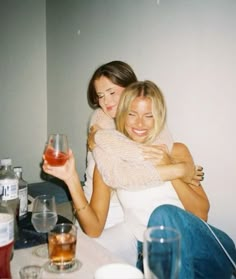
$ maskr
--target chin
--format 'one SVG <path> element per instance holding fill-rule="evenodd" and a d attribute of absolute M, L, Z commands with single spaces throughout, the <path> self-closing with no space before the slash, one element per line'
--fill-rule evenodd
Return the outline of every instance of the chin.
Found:
<path fill-rule="evenodd" d="M 140 144 L 145 143 L 146 139 L 145 137 L 145 139 L 137 137 L 133 137 L 132 140 L 138 143 L 142 143 Z"/>

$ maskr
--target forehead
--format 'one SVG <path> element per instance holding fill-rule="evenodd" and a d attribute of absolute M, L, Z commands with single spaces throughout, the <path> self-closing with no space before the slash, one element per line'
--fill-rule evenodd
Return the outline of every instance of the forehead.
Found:
<path fill-rule="evenodd" d="M 111 82 L 111 80 L 104 76 L 101 76 L 100 78 L 94 81 L 94 86 L 97 93 L 101 93 L 108 92 L 118 86 L 116 85 L 115 84 Z"/>
<path fill-rule="evenodd" d="M 150 98 L 142 96 L 138 97 L 137 97 L 131 102 L 130 107 L 130 109 L 136 111 L 148 111 L 148 112 L 152 111 L 152 100 Z"/>

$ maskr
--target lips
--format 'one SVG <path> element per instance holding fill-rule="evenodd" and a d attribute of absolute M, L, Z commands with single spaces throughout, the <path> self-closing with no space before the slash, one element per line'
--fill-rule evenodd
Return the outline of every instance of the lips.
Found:
<path fill-rule="evenodd" d="M 114 106 L 110 106 L 105 108 L 107 109 L 105 110 L 110 111 L 112 110 L 116 107 Z"/>
<path fill-rule="evenodd" d="M 142 130 L 138 129 L 132 129 L 132 132 L 137 135 L 140 136 L 146 136 L 147 132 L 146 128 L 145 131 L 143 128 Z"/>

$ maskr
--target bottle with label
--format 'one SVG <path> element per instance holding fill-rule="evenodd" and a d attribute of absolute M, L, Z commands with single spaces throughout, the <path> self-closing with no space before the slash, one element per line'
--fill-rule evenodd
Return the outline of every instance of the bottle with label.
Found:
<path fill-rule="evenodd" d="M 0 260 L 0 278 L 13 278 L 11 277 L 10 264 L 11 258 L 13 254 L 14 232 L 14 215 L 12 211 L 8 206 L 7 201 L 2 200 L 3 192 L 3 187 L 0 186 Z"/>
<path fill-rule="evenodd" d="M 15 174 L 12 168 L 12 160 L 9 158 L 5 159 L 1 159 L 1 167 L 2 165 L 0 172 L 0 185 L 3 189 L 3 193 L 2 200 L 7 202 L 8 206 L 9 207 L 10 207 L 13 212 L 14 216 L 14 237 L 15 241 L 19 237 L 18 232 L 18 228 L 19 208 L 19 202 L 18 179 Z"/>
<path fill-rule="evenodd" d="M 22 172 L 22 167 L 14 167 L 13 169 L 18 179 L 19 187 L 19 199 L 20 203 L 19 210 L 19 218 L 20 220 L 26 217 L 28 212 L 28 183 L 23 179 Z"/>

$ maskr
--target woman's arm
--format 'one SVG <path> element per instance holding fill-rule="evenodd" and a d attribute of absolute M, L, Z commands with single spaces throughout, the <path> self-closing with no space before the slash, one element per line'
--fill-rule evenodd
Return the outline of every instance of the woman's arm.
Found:
<path fill-rule="evenodd" d="M 62 180 L 66 183 L 71 195 L 73 201 L 73 205 L 76 213 L 77 218 L 83 231 L 91 237 L 98 237 L 103 231 L 108 211 L 110 199 L 110 190 L 103 182 L 95 167 L 94 176 L 94 180 L 95 182 L 93 194 L 89 204 L 84 194 L 82 186 L 80 182 L 80 178 L 76 170 L 75 163 L 75 159 L 71 150 L 70 151 L 69 158 L 65 165 L 60 167 L 53 167 L 48 164 L 45 159 L 43 165 L 43 170 L 47 173 L 56 177 Z"/>
<path fill-rule="evenodd" d="M 173 147 L 175 147 L 176 152 L 172 153 L 171 158 L 166 145 L 154 145 L 142 146 L 143 154 L 144 158 L 152 163 L 156 168 L 160 175 L 161 181 L 171 181 L 174 179 L 181 179 L 183 182 L 197 186 L 199 186 L 204 174 L 202 166 L 195 166 L 193 160 L 191 156 L 187 156 L 179 147 L 177 150 L 176 146 L 181 146 L 181 143 L 174 143 Z"/>
<path fill-rule="evenodd" d="M 177 194 L 183 205 L 186 210 L 207 221 L 207 217 L 209 209 L 209 202 L 207 197 L 200 183 L 200 178 L 201 180 L 203 174 L 202 170 L 196 170 L 195 182 L 192 179 L 194 172 L 194 164 L 193 159 L 188 149 L 184 144 L 180 143 L 174 143 L 170 156 L 164 146 L 147 146 L 143 147 L 145 155 L 145 158 L 151 160 L 155 164 L 158 171 L 159 171 L 160 175 L 163 180 L 170 180 Z"/>
<path fill-rule="evenodd" d="M 186 210 L 192 213 L 202 219 L 206 221 L 207 221 L 209 209 L 210 207 L 209 201 L 206 194 L 201 185 L 197 186 L 191 185 L 193 184 L 188 184 L 179 179 L 174 179 L 176 180 L 172 180 L 172 184 L 175 190 L 185 209 Z M 193 163 L 192 157 L 188 149 L 184 144 L 180 143 L 175 143 L 171 153 L 171 157 L 173 158 L 177 158 L 182 157 L 179 159 L 183 160 L 186 160 Z"/>

